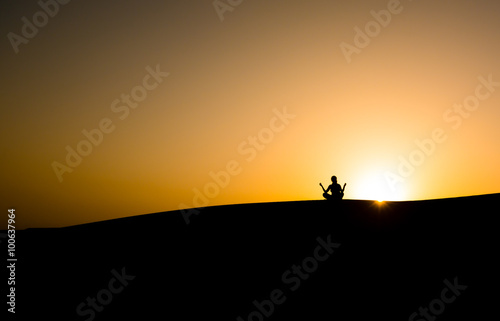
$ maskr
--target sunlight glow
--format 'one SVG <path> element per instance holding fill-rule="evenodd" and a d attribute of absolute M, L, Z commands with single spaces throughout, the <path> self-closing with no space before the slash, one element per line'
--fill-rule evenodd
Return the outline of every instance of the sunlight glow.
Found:
<path fill-rule="evenodd" d="M 405 195 L 404 195 L 402 187 L 398 185 L 398 190 L 393 191 L 388 184 L 384 178 L 382 174 L 375 174 L 364 174 L 359 176 L 353 187 L 353 193 L 354 198 L 360 199 L 375 200 L 381 203 L 385 201 L 396 201 L 403 200 Z"/>

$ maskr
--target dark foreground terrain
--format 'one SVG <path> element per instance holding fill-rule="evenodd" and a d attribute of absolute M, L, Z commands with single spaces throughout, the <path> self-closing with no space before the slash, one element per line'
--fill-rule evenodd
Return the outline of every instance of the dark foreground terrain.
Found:
<path fill-rule="evenodd" d="M 17 232 L 16 307 L 15 318 L 19 320 L 265 320 L 489 320 L 497 317 L 498 295 L 498 222 L 500 194 L 425 201 L 376 203 L 371 201 L 347 200 L 334 204 L 323 201 L 306 201 L 236 205 L 205 208 L 186 223 L 180 212 L 158 213 L 56 229 L 30 229 Z M 2 254 L 7 251 L 3 241 Z"/>

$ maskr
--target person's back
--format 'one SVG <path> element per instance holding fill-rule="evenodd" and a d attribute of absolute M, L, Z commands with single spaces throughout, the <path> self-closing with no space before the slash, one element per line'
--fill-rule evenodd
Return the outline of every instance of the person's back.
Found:
<path fill-rule="evenodd" d="M 330 184 L 326 190 L 323 187 L 320 182 L 321 187 L 322 187 L 324 192 L 323 197 L 328 200 L 339 200 L 343 198 L 343 190 L 341 186 L 337 182 L 337 177 L 332 175 L 331 180 L 332 180 L 332 184 Z M 331 194 L 327 193 L 331 191 Z"/>
<path fill-rule="evenodd" d="M 336 183 L 332 183 L 328 188 L 327 190 L 331 190 L 332 197 L 333 196 L 334 196 L 342 194 L 342 189 L 340 185 L 341 184 Z"/>

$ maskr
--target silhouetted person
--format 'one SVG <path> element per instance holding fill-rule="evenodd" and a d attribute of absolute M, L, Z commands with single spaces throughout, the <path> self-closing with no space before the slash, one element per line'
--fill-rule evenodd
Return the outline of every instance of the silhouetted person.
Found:
<path fill-rule="evenodd" d="M 337 183 L 337 179 L 336 175 L 331 177 L 332 185 L 331 183 L 325 191 L 325 189 L 321 183 L 320 184 L 324 192 L 323 197 L 328 200 L 340 200 L 342 199 L 344 195 L 344 190 L 346 185 L 345 183 L 343 188 Z M 331 191 L 331 194 L 327 193 Z"/>

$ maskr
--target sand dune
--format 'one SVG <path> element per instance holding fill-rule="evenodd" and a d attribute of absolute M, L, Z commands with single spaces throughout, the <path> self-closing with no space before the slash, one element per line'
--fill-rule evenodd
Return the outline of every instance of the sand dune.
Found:
<path fill-rule="evenodd" d="M 336 204 L 323 201 L 303 201 L 219 206 L 202 209 L 187 226 L 180 212 L 157 213 L 57 229 L 30 229 L 17 232 L 17 318 L 46 317 L 51 320 L 119 320 L 126 317 L 144 320 L 162 319 L 189 320 L 293 320 L 418 320 L 435 317 L 439 320 L 473 320 L 493 313 L 498 296 L 493 284 L 497 278 L 498 266 L 493 260 L 497 254 L 498 233 L 495 225 L 500 194 L 423 201 L 377 203 L 372 201 L 346 200 Z"/>

